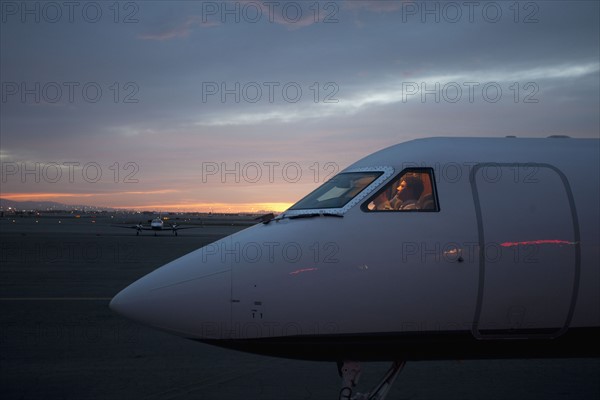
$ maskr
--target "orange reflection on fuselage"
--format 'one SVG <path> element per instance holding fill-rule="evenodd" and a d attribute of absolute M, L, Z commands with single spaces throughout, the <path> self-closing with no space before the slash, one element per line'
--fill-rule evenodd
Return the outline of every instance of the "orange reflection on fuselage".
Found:
<path fill-rule="evenodd" d="M 317 268 L 306 268 L 304 269 L 300 269 L 289 273 L 289 275 L 297 275 L 304 272 L 315 271 L 319 269 Z"/>
<path fill-rule="evenodd" d="M 578 242 L 572 242 L 563 240 L 551 239 L 546 239 L 542 240 L 521 241 L 517 242 L 506 242 L 500 243 L 500 246 L 505 247 L 510 247 L 528 245 L 554 244 L 559 245 L 574 245 Z"/>

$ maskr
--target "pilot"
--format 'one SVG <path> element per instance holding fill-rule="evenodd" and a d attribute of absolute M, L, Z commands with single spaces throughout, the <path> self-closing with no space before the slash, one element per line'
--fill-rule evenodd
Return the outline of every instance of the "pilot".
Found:
<path fill-rule="evenodd" d="M 390 203 L 394 210 L 417 210 L 418 208 L 417 202 L 424 190 L 424 186 L 422 180 L 418 177 L 413 175 L 403 176 L 398 186 L 396 194 Z"/>
<path fill-rule="evenodd" d="M 386 192 L 382 192 L 380 195 L 373 199 L 373 200 L 369 206 L 370 211 L 371 210 L 393 210 L 393 209 L 390 202 L 387 197 Z"/>

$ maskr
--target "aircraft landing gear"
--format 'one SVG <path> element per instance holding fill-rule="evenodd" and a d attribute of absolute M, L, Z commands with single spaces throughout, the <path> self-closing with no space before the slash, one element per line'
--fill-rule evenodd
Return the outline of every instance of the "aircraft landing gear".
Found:
<path fill-rule="evenodd" d="M 359 362 L 345 361 L 339 368 L 342 379 L 342 388 L 339 395 L 339 400 L 384 400 L 398 375 L 406 364 L 406 361 L 394 361 L 378 385 L 370 392 L 365 394 L 357 393 L 353 394 L 354 389 L 358 383 L 361 372 L 361 366 Z"/>

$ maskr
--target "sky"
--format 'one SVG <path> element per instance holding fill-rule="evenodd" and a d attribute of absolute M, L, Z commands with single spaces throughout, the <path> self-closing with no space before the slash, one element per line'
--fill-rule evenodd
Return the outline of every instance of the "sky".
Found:
<path fill-rule="evenodd" d="M 376 150 L 411 139 L 435 136 L 502 136 L 543 137 L 555 135 L 589 138 L 600 137 L 600 1 L 460 1 L 456 2 L 414 1 L 169 1 L 77 2 L 1 1 L 0 34 L 0 125 L 1 197 L 14 200 L 39 200 L 143 210 L 236 212 L 283 211 L 340 170 Z"/>

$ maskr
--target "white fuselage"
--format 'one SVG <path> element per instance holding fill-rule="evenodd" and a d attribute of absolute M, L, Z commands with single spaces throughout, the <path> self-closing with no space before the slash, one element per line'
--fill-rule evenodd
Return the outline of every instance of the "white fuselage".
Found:
<path fill-rule="evenodd" d="M 152 230 L 162 230 L 164 226 L 164 222 L 159 218 L 156 218 L 152 220 L 150 226 Z"/>
<path fill-rule="evenodd" d="M 265 354 L 314 359 L 423 359 L 547 356 L 580 356 L 590 354 L 570 346 L 575 342 L 589 343 L 600 331 L 599 204 L 599 141 L 562 138 L 536 139 L 433 138 L 407 142 L 374 153 L 341 172 L 378 170 L 383 174 L 345 206 L 335 210 L 289 210 L 282 218 L 259 224 L 197 250 L 162 267 L 132 284 L 113 299 L 110 307 L 128 317 L 169 332 L 218 345 Z M 369 212 L 365 206 L 381 188 L 408 168 L 432 167 L 439 209 L 432 212 Z M 305 214 L 333 211 L 344 218 Z M 304 214 L 305 218 L 286 218 Z"/>

